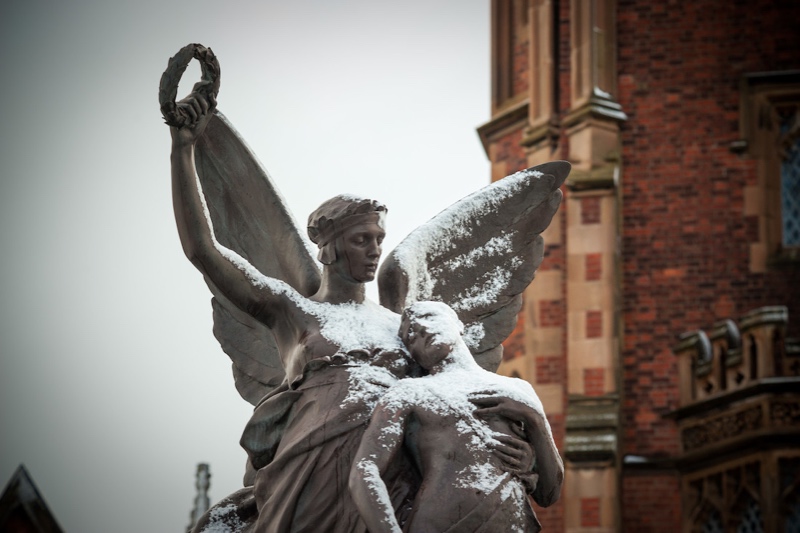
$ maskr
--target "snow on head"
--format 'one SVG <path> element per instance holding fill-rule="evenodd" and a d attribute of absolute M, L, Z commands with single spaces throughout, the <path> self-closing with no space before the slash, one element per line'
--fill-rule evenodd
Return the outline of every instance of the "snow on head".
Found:
<path fill-rule="evenodd" d="M 454 346 L 460 341 L 465 327 L 454 311 L 444 303 L 429 301 L 422 302 L 416 302 L 405 309 L 403 315 L 413 324 L 418 324 L 433 336 L 434 342 Z"/>
<path fill-rule="evenodd" d="M 350 193 L 343 193 L 336 196 L 346 201 L 354 202 L 358 202 L 367 199 L 363 197 L 362 196 Z"/>

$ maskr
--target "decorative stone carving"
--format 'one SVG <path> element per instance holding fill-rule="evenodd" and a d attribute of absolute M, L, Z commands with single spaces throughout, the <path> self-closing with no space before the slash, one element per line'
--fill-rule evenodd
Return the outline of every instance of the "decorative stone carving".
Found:
<path fill-rule="evenodd" d="M 214 333 L 232 361 L 236 387 L 243 398 L 257 407 L 240 441 L 249 456 L 244 488 L 210 509 L 198 523 L 194 531 L 308 531 L 365 532 L 367 522 L 371 530 L 425 529 L 413 520 L 422 507 L 449 509 L 447 522 L 470 531 L 488 519 L 500 530 L 533 529 L 535 520 L 526 491 L 544 506 L 556 501 L 564 472 L 544 413 L 531 414 L 532 406 L 542 408 L 531 388 L 521 396 L 490 386 L 475 364 L 474 383 L 462 400 L 474 403 L 474 413 L 441 409 L 431 412 L 453 431 L 448 445 L 463 459 L 478 433 L 486 436 L 478 464 L 467 465 L 481 476 L 490 462 L 496 475 L 480 486 L 487 498 L 477 516 L 475 491 L 464 492 L 463 477 L 437 444 L 441 432 L 412 427 L 415 444 L 400 447 L 370 479 L 350 478 L 351 468 L 374 409 L 389 389 L 412 380 L 430 384 L 440 368 L 425 362 L 444 345 L 494 371 L 501 358 L 503 341 L 515 327 L 523 293 L 544 256 L 543 233 L 561 203 L 561 186 L 571 169 L 567 162 L 551 162 L 511 175 L 461 200 L 412 233 L 388 257 L 379 270 L 387 209 L 381 202 L 342 194 L 325 202 L 308 217 L 307 239 L 299 230 L 271 180 L 230 123 L 216 109 L 219 65 L 210 49 L 190 44 L 171 60 L 160 87 L 160 105 L 171 128 L 174 207 L 181 242 L 188 259 L 202 272 L 213 294 Z M 411 336 L 399 313 L 426 299 L 449 305 L 464 334 L 450 344 L 436 339 L 445 333 L 429 324 Z M 203 79 L 188 97 L 176 103 L 174 87 L 191 56 L 204 62 Z M 365 298 L 365 283 L 378 279 L 380 305 Z M 369 496 L 379 496 L 387 513 L 375 515 L 367 501 Z M 486 418 L 487 429 L 479 431 L 460 431 L 476 418 Z M 432 471 L 443 485 L 425 492 Z M 485 488 L 501 476 L 504 489 Z M 521 493 L 510 502 L 507 489 Z M 351 495 L 351 487 L 359 487 L 357 501 Z M 416 346 L 418 337 L 427 340 L 422 348 Z M 469 372 L 460 376 L 469 383 Z"/>
<path fill-rule="evenodd" d="M 682 438 L 684 450 L 688 451 L 704 447 L 708 445 L 733 438 L 757 429 L 763 426 L 763 410 L 760 404 L 735 413 L 727 414 L 682 429 Z"/>

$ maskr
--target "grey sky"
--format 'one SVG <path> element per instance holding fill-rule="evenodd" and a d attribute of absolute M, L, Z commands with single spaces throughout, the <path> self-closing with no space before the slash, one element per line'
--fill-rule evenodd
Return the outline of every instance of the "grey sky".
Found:
<path fill-rule="evenodd" d="M 211 333 L 210 296 L 200 276 L 182 255 L 172 216 L 168 166 L 169 134 L 158 113 L 157 86 L 167 59 L 188 42 L 211 45 L 223 69 L 219 105 L 268 168 L 299 221 L 326 198 L 343 191 L 376 198 L 389 205 L 387 249 L 393 248 L 408 232 L 453 202 L 489 182 L 489 167 L 474 128 L 489 118 L 489 1 L 485 0 L 382 2 L 373 1 L 141 2 L 6 0 L 0 13 L 3 118 L 0 142 L 0 364 L 0 484 L 4 485 L 20 462 L 25 463 L 66 532 L 182 531 L 194 494 L 193 477 L 196 462 L 211 462 L 213 501 L 240 487 L 245 455 L 237 441 L 251 410 L 234 389 L 229 362 Z M 413 197 L 422 190 L 431 196 L 423 202 Z"/>

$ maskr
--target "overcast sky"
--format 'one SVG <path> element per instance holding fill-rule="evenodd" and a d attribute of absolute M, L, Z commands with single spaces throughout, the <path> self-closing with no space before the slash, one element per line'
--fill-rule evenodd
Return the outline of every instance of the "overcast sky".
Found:
<path fill-rule="evenodd" d="M 489 166 L 474 128 L 489 119 L 489 0 L 387 1 L 140 2 L 5 0 L 0 11 L 2 138 L 0 142 L 0 289 L 0 485 L 4 486 L 19 463 L 25 463 L 62 527 L 69 532 L 182 532 L 193 501 L 195 463 L 211 463 L 213 502 L 240 487 L 245 455 L 237 443 L 251 408 L 234 389 L 229 362 L 212 335 L 210 295 L 202 279 L 182 254 L 171 209 L 168 157 L 169 133 L 158 112 L 157 87 L 168 58 L 190 41 L 211 46 L 220 60 L 223 79 L 218 104 L 269 170 L 299 221 L 331 195 L 346 191 L 381 200 L 389 206 L 387 249 L 393 248 L 410 230 L 489 180 Z"/>

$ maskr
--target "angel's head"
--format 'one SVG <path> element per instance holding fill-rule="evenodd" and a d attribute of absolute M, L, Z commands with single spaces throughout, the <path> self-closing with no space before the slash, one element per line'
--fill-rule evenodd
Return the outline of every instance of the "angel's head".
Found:
<path fill-rule="evenodd" d="M 309 237 L 319 248 L 318 258 L 321 263 L 337 267 L 341 274 L 357 282 L 372 281 L 375 277 L 381 253 L 381 247 L 385 234 L 385 217 L 387 210 L 385 206 L 379 202 L 350 195 L 338 195 L 324 202 L 309 216 L 307 229 Z"/>
<path fill-rule="evenodd" d="M 446 304 L 439 302 L 426 301 L 414 303 L 403 310 L 399 335 L 414 359 L 424 368 L 429 371 L 454 351 L 468 353 L 461 337 L 464 330 L 463 324 L 453 310 Z M 455 350 L 463 346 L 464 350 Z"/>

